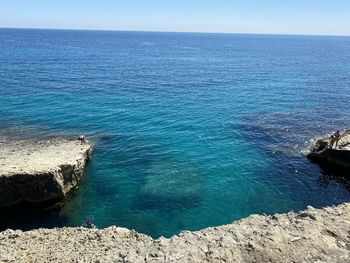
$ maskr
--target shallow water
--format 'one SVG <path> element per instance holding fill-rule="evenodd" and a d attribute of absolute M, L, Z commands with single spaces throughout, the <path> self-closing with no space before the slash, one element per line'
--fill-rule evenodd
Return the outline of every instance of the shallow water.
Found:
<path fill-rule="evenodd" d="M 98 227 L 116 225 L 131 228 L 156 237 L 176 234 L 183 230 L 194 230 L 228 223 L 254 213 L 272 213 L 303 209 L 308 205 L 318 207 L 350 201 L 348 184 L 327 177 L 318 167 L 307 160 L 303 153 L 314 138 L 336 130 L 350 128 L 350 37 L 322 37 L 210 34 L 43 30 L 18 30 L 0 29 L 0 139 L 25 138 L 47 138 L 58 135 L 73 137 L 83 133 L 96 143 L 94 154 L 81 185 L 61 211 L 27 211 L 8 214 L 0 216 L 0 228 L 18 228 L 25 229 L 60 226 L 80 226 L 90 216 Z M 23 212 L 27 219 L 23 222 Z"/>

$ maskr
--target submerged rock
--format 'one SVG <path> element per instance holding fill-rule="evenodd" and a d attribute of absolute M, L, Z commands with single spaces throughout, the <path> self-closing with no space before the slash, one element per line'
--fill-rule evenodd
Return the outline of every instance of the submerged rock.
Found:
<path fill-rule="evenodd" d="M 61 139 L 55 139 L 48 141 L 20 141 L 0 142 L 0 207 L 6 207 L 22 203 L 32 203 L 37 204 L 48 203 L 52 203 L 63 200 L 73 189 L 77 187 L 83 173 L 85 167 L 91 156 L 92 148 L 91 144 Z"/>
<path fill-rule="evenodd" d="M 143 202 L 149 205 L 156 204 L 157 206 L 162 205 L 169 207 L 176 206 L 180 204 L 185 206 L 197 204 L 201 199 L 203 188 L 202 178 L 195 166 L 173 160 L 168 160 L 166 161 L 160 161 L 152 165 L 148 172 L 145 183 L 141 188 L 139 194 L 143 200 Z"/>
<path fill-rule="evenodd" d="M 335 143 L 331 148 L 332 140 L 334 140 L 330 137 L 332 136 L 317 140 L 315 144 L 311 149 L 307 155 L 308 158 L 312 161 L 319 164 L 322 168 L 329 169 L 334 169 L 350 172 L 350 131 L 346 131 L 341 133 L 341 137 L 336 147 Z"/>

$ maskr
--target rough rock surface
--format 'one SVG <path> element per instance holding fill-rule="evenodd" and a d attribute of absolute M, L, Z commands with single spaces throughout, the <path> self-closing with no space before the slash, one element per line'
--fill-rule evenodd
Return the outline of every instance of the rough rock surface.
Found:
<path fill-rule="evenodd" d="M 331 148 L 330 145 L 331 138 L 329 137 L 317 140 L 315 144 L 307 155 L 310 160 L 316 163 L 320 164 L 321 167 L 328 169 L 339 169 L 343 171 L 347 171 L 349 173 L 341 173 L 349 175 L 350 169 L 350 131 L 346 131 L 341 134 L 342 138 L 339 140 L 338 147 Z"/>
<path fill-rule="evenodd" d="M 82 144 L 78 141 L 72 141 L 61 139 L 55 139 L 48 141 L 20 141 L 0 142 L 0 206 L 9 206 L 23 202 L 36 203 L 59 201 L 65 198 L 68 193 L 77 186 L 87 163 L 91 156 L 92 146 L 89 144 Z"/>
<path fill-rule="evenodd" d="M 27 232 L 8 230 L 0 233 L 0 262 L 260 262 L 326 262 L 335 263 L 350 262 L 350 202 L 336 207 L 317 209 L 310 207 L 306 210 L 301 212 L 269 216 L 253 215 L 229 225 L 205 229 L 197 232 L 184 232 L 169 239 L 161 238 L 154 240 L 150 237 L 124 228 L 112 227 L 105 229 L 65 228 L 58 229 L 40 229 Z"/>

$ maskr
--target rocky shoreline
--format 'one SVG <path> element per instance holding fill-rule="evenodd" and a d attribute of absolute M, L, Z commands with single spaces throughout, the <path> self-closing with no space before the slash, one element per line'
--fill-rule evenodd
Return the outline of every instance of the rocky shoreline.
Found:
<path fill-rule="evenodd" d="M 339 206 L 317 209 L 310 207 L 303 212 L 271 215 L 253 215 L 228 225 L 209 228 L 194 232 L 185 231 L 168 239 L 162 237 L 156 240 L 132 230 L 114 226 L 106 229 L 71 228 L 39 229 L 25 232 L 17 230 L 7 230 L 0 233 L 0 263 L 7 262 L 244 262 L 337 262 L 341 263 L 350 262 L 350 203 L 345 203 Z M 92 146 L 78 141 L 55 140 L 43 142 L 35 142 L 23 141 L 0 143 L 0 205 L 16 204 L 23 201 L 36 203 L 51 200 L 64 199 L 67 194 L 77 186 L 85 166 L 91 156 Z M 320 139 L 307 156 L 322 165 L 325 161 L 328 165 L 348 165 L 350 160 L 345 158 L 345 164 L 334 153 L 349 154 L 350 132 L 343 134 L 342 140 L 336 149 L 329 148 L 330 138 Z"/>
<path fill-rule="evenodd" d="M 291 213 L 270 216 L 254 215 L 228 225 L 217 227 L 209 228 L 196 232 L 184 232 L 169 239 L 161 238 L 155 240 L 148 236 L 124 228 L 112 227 L 104 229 L 71 228 L 39 229 L 26 232 L 9 230 L 0 233 L 0 262 L 258 262 L 337 262 L 341 263 L 350 262 L 350 202 L 339 206 L 317 209 L 310 207 L 306 210 L 298 213 Z"/>
<path fill-rule="evenodd" d="M 12 141 L 0 142 L 0 207 L 7 207 L 23 203 L 40 205 L 46 203 L 54 203 L 63 200 L 73 189 L 77 187 L 86 166 L 91 157 L 92 145 L 88 143 L 82 143 L 77 140 L 54 139 L 46 141 Z"/>
<path fill-rule="evenodd" d="M 318 164 L 325 170 L 338 173 L 345 177 L 350 177 L 350 130 L 341 133 L 341 138 L 336 146 L 334 142 L 332 136 L 327 137 L 317 140 L 315 144 L 311 149 L 307 156 L 310 160 Z"/>

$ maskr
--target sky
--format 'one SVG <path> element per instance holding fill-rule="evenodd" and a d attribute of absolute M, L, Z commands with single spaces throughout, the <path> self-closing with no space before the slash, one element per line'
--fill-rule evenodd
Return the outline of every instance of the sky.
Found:
<path fill-rule="evenodd" d="M 350 35 L 350 0 L 204 0 L 61 0 L 0 0 L 0 28 L 39 28 L 72 29 L 117 30 L 156 31 L 201 32 L 252 33 L 277 34 L 338 35 Z"/>

